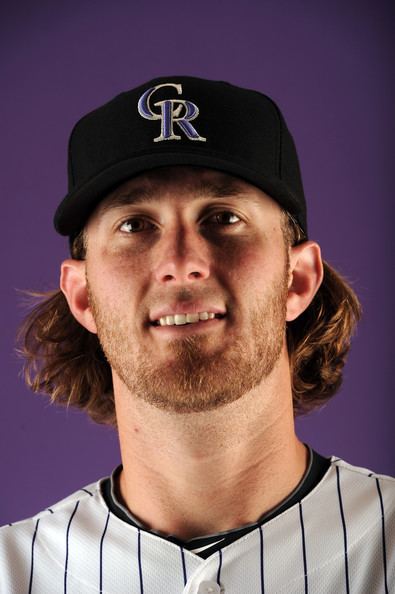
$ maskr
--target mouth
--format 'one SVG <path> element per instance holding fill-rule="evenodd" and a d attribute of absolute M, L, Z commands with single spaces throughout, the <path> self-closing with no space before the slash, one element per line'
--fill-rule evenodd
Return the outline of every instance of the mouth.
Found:
<path fill-rule="evenodd" d="M 182 326 L 187 325 L 196 324 L 200 322 L 204 322 L 215 319 L 221 319 L 225 318 L 225 314 L 221 313 L 217 313 L 206 311 L 199 312 L 176 314 L 171 314 L 163 316 L 156 320 L 150 322 L 151 326 Z"/>

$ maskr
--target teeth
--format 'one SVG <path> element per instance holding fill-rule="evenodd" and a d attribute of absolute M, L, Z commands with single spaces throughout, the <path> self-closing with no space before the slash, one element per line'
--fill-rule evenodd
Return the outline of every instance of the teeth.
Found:
<path fill-rule="evenodd" d="M 201 312 L 197 313 L 178 314 L 163 316 L 158 320 L 161 327 L 162 326 L 183 325 L 188 324 L 195 323 L 199 321 L 204 321 L 215 318 L 215 314 L 212 312 Z"/>
<path fill-rule="evenodd" d="M 190 314 L 186 314 L 186 321 L 187 323 L 191 323 L 198 322 L 199 320 L 199 313 L 194 313 Z"/>
<path fill-rule="evenodd" d="M 182 325 L 186 323 L 186 315 L 182 314 L 178 314 L 174 315 L 174 321 L 175 325 Z"/>

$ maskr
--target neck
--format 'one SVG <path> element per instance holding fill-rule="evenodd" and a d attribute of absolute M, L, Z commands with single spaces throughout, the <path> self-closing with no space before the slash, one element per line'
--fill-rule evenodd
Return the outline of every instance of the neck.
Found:
<path fill-rule="evenodd" d="M 118 378 L 114 376 L 114 385 L 123 469 L 120 478 L 119 491 L 124 504 L 149 528 L 174 535 L 184 540 L 231 529 L 251 523 L 285 499 L 299 483 L 306 469 L 307 451 L 295 435 L 289 382 L 267 382 L 245 395 L 237 401 L 212 411 L 183 415 L 165 412 L 131 396 Z"/>

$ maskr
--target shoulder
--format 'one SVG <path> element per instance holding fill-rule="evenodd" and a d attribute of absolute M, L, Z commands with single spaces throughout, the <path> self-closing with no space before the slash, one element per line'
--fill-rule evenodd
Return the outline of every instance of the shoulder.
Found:
<path fill-rule="evenodd" d="M 395 477 L 390 476 L 377 473 L 367 468 L 353 465 L 340 458 L 332 456 L 331 461 L 330 471 L 340 488 L 341 484 L 346 488 L 355 488 L 357 493 L 359 489 L 376 490 L 376 492 L 384 491 L 391 493 L 395 493 Z"/>
<path fill-rule="evenodd" d="M 395 523 L 395 478 L 377 473 L 367 468 L 355 466 L 333 455 L 328 471 L 319 485 L 306 497 L 306 503 L 315 504 L 319 503 L 320 510 L 319 514 L 332 522 L 341 520 L 344 526 L 350 534 L 354 534 L 356 541 L 364 535 L 368 538 L 369 533 L 375 526 L 381 530 L 382 525 L 391 526 L 391 533 Z"/>
<path fill-rule="evenodd" d="M 378 478 L 389 482 L 393 484 L 395 489 L 395 477 L 374 472 L 374 471 L 365 467 L 362 467 L 351 464 L 339 457 L 331 456 L 330 460 L 332 466 L 341 468 L 350 473 L 361 476 L 364 476 L 370 479 L 372 478 L 374 479 Z"/>
<path fill-rule="evenodd" d="M 395 491 L 395 477 L 393 477 L 377 473 L 367 468 L 353 465 L 338 457 L 332 456 L 330 466 L 324 481 L 335 486 L 341 498 L 343 492 L 346 497 L 359 498 L 361 493 L 368 494 L 375 498 L 388 498 L 388 502 L 395 503 L 394 497 Z"/>
<path fill-rule="evenodd" d="M 46 517 L 50 517 L 56 513 L 58 515 L 67 514 L 72 507 L 77 503 L 82 503 L 90 498 L 96 499 L 100 498 L 100 484 L 103 479 L 101 479 L 93 483 L 87 484 L 61 500 L 40 511 L 32 517 L 28 518 L 0 527 L 0 534 L 2 534 L 10 528 L 21 528 L 26 525 L 34 524 L 38 521 Z"/>
<path fill-rule="evenodd" d="M 68 533 L 72 524 L 74 532 L 78 532 L 79 536 L 92 532 L 96 523 L 101 530 L 102 521 L 106 519 L 108 510 L 101 494 L 100 485 L 103 479 L 87 485 L 76 491 L 69 496 L 41 511 L 32 517 L 4 526 L 0 528 L 0 589 L 9 587 L 3 591 L 14 591 L 16 578 L 25 588 L 29 584 L 30 574 L 34 559 L 34 552 L 40 547 L 46 550 L 50 571 L 50 565 L 61 563 L 65 556 L 67 547 Z M 19 568 L 17 579 L 15 573 L 15 567 Z"/>

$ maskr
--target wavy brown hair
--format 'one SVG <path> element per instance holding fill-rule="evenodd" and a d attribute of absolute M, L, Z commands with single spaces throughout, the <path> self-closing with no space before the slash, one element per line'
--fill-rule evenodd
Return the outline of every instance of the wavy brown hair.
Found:
<path fill-rule="evenodd" d="M 86 411 L 95 422 L 116 426 L 116 421 L 111 370 L 96 335 L 89 332 L 77 322 L 71 313 L 63 293 L 59 289 L 44 293 L 27 293 L 38 301 L 24 321 L 18 332 L 18 351 L 24 358 L 24 376 L 27 384 L 33 391 L 48 394 L 51 402 L 74 406 Z M 306 413 L 322 405 L 336 393 L 342 382 L 342 371 L 350 346 L 351 338 L 361 314 L 361 306 L 355 293 L 345 279 L 324 261 L 324 279 L 311 304 L 297 319 L 287 324 L 287 343 L 290 360 L 293 401 L 295 414 Z M 297 223 L 288 213 L 283 213 L 282 225 L 285 245 L 297 245 L 306 239 Z M 71 256 L 76 259 L 84 259 L 86 250 L 85 235 L 83 231 L 71 242 Z"/>

